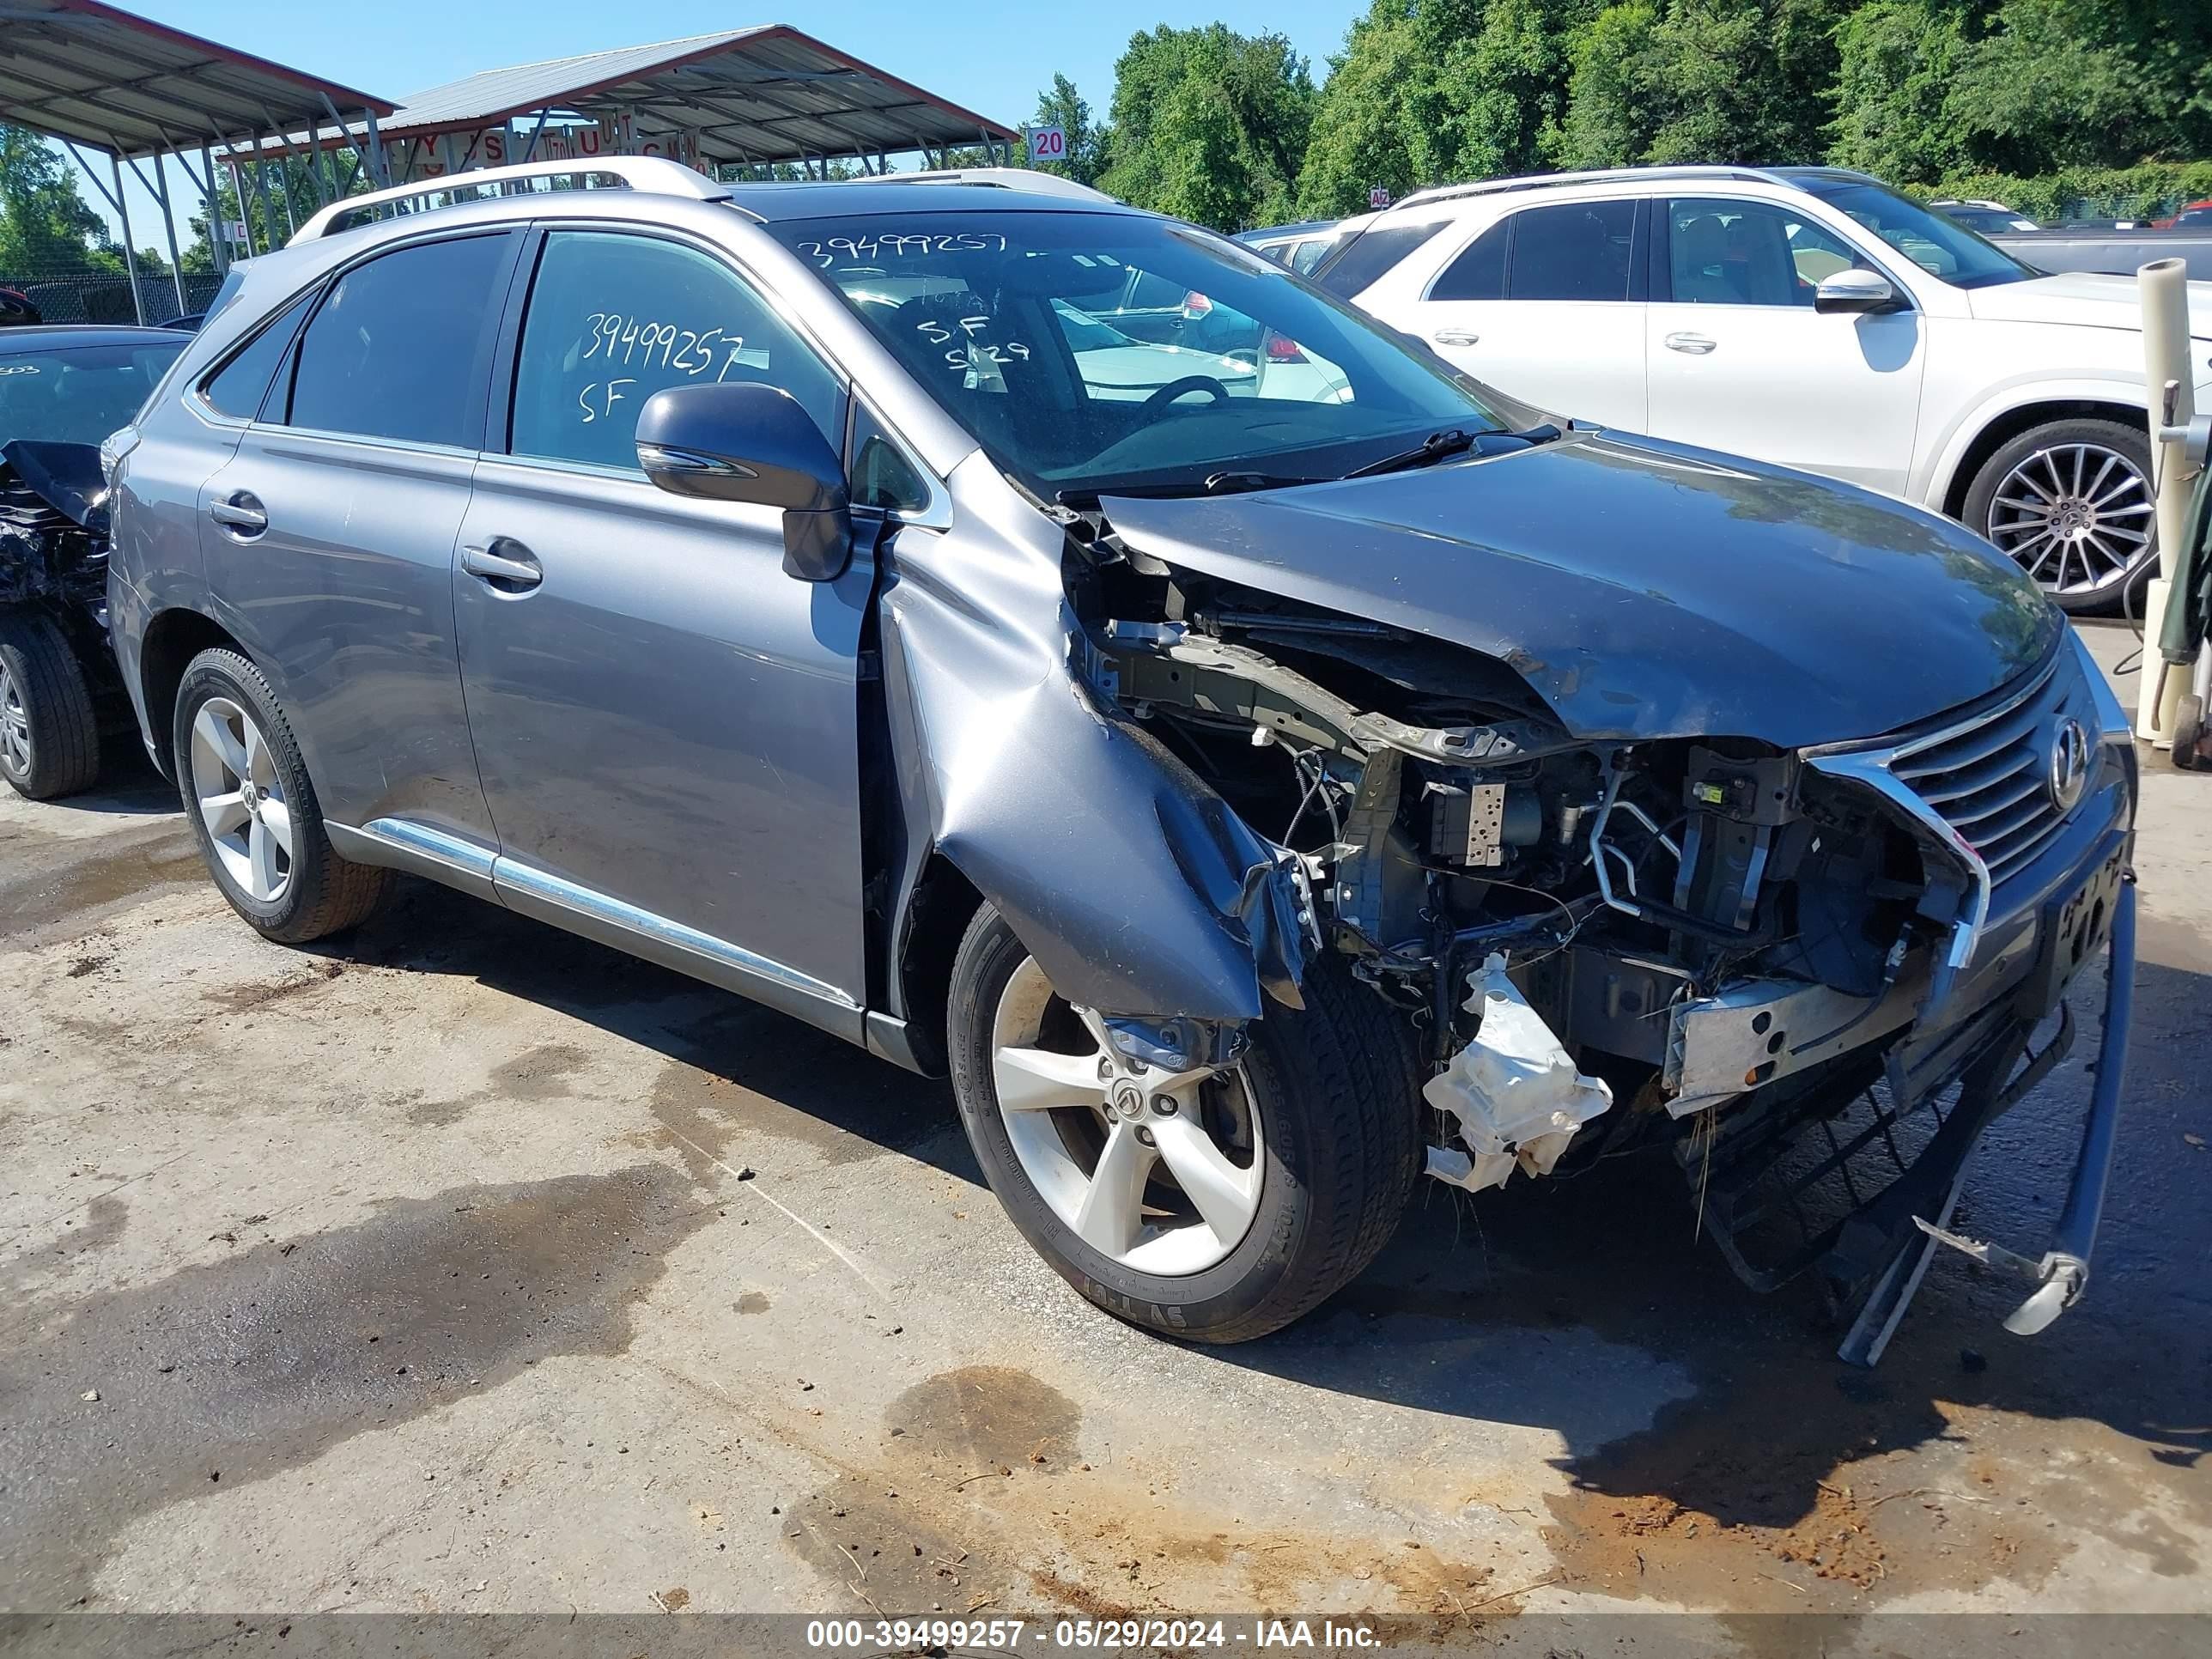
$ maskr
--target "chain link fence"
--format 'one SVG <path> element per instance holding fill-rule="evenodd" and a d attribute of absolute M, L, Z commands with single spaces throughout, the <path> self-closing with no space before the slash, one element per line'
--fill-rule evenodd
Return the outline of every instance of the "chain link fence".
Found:
<path fill-rule="evenodd" d="M 18 276 L 0 271 L 0 289 L 10 289 L 23 295 L 45 323 L 131 324 L 137 320 L 128 277 L 101 273 L 75 273 Z M 212 272 L 185 275 L 182 284 L 186 304 L 179 307 L 175 285 L 169 276 L 141 274 L 138 283 L 147 324 L 157 325 L 204 310 L 216 293 L 222 278 Z"/>

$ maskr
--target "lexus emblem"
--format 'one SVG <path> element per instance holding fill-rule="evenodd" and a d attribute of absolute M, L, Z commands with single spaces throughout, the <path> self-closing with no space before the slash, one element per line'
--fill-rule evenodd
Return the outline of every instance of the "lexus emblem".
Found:
<path fill-rule="evenodd" d="M 2054 732 L 2050 751 L 2046 785 L 2051 801 L 2061 814 L 2069 811 L 2083 795 L 2088 779 L 2088 745 L 2085 730 L 2077 720 L 2069 717 L 2059 721 Z"/>

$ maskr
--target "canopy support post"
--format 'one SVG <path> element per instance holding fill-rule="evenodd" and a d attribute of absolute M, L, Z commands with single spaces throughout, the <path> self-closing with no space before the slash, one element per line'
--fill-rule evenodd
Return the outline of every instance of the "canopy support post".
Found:
<path fill-rule="evenodd" d="M 133 301 L 135 319 L 142 325 L 147 323 L 130 222 L 119 157 L 112 150 L 110 157 L 114 188 L 113 198 L 120 221 L 127 273 Z"/>
<path fill-rule="evenodd" d="M 161 157 L 158 154 L 153 157 L 154 176 L 150 180 L 135 157 L 128 158 L 131 171 L 162 210 L 165 235 L 171 258 L 171 275 L 179 317 L 188 311 L 182 280 L 179 252 L 172 205 Z M 114 155 L 123 156 L 123 145 L 111 137 Z"/>

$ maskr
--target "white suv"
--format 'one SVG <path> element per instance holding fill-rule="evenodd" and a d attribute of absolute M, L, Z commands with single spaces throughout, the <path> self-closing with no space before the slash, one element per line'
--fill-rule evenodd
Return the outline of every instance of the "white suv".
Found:
<path fill-rule="evenodd" d="M 2012 556 L 2069 611 L 2108 609 L 2148 563 L 2154 526 L 2139 304 L 2131 278 L 2045 274 L 1863 174 L 1826 168 L 1679 167 L 1500 180 L 1419 191 L 1388 210 L 1349 222 L 1316 279 L 1498 388 L 1559 413 L 1822 472 L 1949 513 Z M 2212 336 L 2212 283 L 2193 283 L 2194 334 Z M 2194 340 L 2195 378 L 2212 381 L 2212 337 Z"/>

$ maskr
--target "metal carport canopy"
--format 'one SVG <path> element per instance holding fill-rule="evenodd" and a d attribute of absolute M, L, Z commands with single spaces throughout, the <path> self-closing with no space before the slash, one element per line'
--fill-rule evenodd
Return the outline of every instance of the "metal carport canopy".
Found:
<path fill-rule="evenodd" d="M 413 96 L 381 128 L 387 143 L 478 131 L 551 110 L 597 118 L 628 115 L 635 140 L 687 134 L 707 162 L 757 165 L 1016 139 L 1015 132 L 787 26 L 776 23 L 487 71 Z"/>
<path fill-rule="evenodd" d="M 252 134 L 285 132 L 391 112 L 389 101 L 90 0 L 0 0 L 0 120 L 127 159 L 181 153 L 188 149 L 230 143 Z"/>

